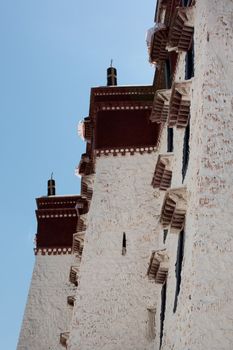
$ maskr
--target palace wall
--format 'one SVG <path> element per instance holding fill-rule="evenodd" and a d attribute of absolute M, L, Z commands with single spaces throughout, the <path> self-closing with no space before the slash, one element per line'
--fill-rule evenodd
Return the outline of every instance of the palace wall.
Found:
<path fill-rule="evenodd" d="M 72 307 L 67 304 L 67 297 L 74 294 L 76 289 L 69 281 L 70 266 L 72 265 L 73 257 L 71 254 L 63 255 L 43 255 L 37 254 L 33 274 L 23 321 L 17 350 L 50 350 L 65 349 L 60 343 L 60 333 L 66 331 L 69 327 L 72 315 Z"/>
<path fill-rule="evenodd" d="M 145 154 L 134 154 L 134 155 L 102 156 L 96 159 L 96 171 L 93 195 L 89 215 L 89 220 L 86 233 L 79 278 L 79 284 L 68 347 L 72 350 L 79 348 L 83 350 L 113 350 L 122 349 L 133 350 L 154 349 L 155 341 L 151 339 L 149 333 L 148 309 L 156 306 L 158 288 L 154 282 L 148 280 L 147 271 L 151 252 L 158 244 L 158 234 L 156 230 L 158 224 L 160 207 L 160 192 L 152 189 L 151 182 L 157 157 L 157 153 Z M 122 246 L 123 232 L 126 236 L 126 254 L 122 256 Z"/>

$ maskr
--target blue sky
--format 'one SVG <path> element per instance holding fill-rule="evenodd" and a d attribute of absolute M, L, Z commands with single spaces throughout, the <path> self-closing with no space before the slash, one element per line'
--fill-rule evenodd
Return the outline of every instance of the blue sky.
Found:
<path fill-rule="evenodd" d="M 98 0 L 0 0 L 0 119 L 1 135 L 0 140 L 1 182 L 0 220 L 1 250 L 0 273 L 1 278 L 0 297 L 1 302 L 0 311 L 1 348 L 15 350 L 30 282 L 34 262 L 33 241 L 36 232 L 35 205 L 35 198 L 46 194 L 47 180 L 53 170 L 57 186 L 57 194 L 79 194 L 79 180 L 74 174 L 75 167 L 78 163 L 85 146 L 77 135 L 77 127 L 79 120 L 88 115 L 90 87 L 106 85 L 106 70 L 112 57 L 118 72 L 118 85 L 152 84 L 154 69 L 148 63 L 145 41 L 145 32 L 153 23 L 156 0 L 120 0 L 116 1 Z"/>

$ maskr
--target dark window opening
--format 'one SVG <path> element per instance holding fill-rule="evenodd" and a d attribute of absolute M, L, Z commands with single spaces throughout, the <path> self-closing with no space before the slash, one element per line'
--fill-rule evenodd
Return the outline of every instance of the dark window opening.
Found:
<path fill-rule="evenodd" d="M 186 80 L 191 79 L 194 75 L 194 44 L 192 39 L 192 43 L 190 49 L 187 51 L 185 59 L 185 78 Z"/>
<path fill-rule="evenodd" d="M 189 160 L 189 155 L 190 151 L 189 148 L 190 130 L 190 121 L 189 121 L 187 126 L 185 130 L 184 136 L 183 147 L 183 154 L 182 171 L 182 184 L 185 178 L 188 166 Z"/>
<path fill-rule="evenodd" d="M 173 312 L 174 313 L 176 312 L 178 301 L 179 291 L 180 293 L 181 277 L 182 266 L 184 251 L 184 237 L 185 235 L 184 230 L 182 230 L 179 235 L 178 241 L 177 252 L 177 256 L 175 268 L 176 278 L 176 287 L 174 303 Z"/>
<path fill-rule="evenodd" d="M 167 228 L 166 230 L 165 228 L 163 231 L 163 243 L 165 244 L 168 232 Z"/>
<path fill-rule="evenodd" d="M 165 81 L 166 89 L 170 89 L 171 87 L 172 82 L 171 79 L 172 81 L 171 72 L 170 61 L 168 58 L 165 63 Z"/>
<path fill-rule="evenodd" d="M 182 6 L 183 6 L 187 7 L 191 5 L 192 1 L 193 0 L 182 0 Z"/>
<path fill-rule="evenodd" d="M 122 255 L 125 255 L 126 253 L 126 235 L 127 234 L 123 233 L 122 246 Z"/>
<path fill-rule="evenodd" d="M 163 338 L 164 326 L 165 315 L 166 307 L 166 286 L 167 288 L 166 282 L 165 282 L 162 287 L 161 294 L 161 305 L 160 322 L 160 345 L 159 349 L 161 349 L 162 345 Z"/>
<path fill-rule="evenodd" d="M 173 152 L 173 128 L 167 128 L 167 152 Z"/>

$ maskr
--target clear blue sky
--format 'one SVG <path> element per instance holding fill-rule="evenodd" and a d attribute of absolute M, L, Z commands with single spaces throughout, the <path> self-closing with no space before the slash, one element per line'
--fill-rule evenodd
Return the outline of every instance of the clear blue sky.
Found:
<path fill-rule="evenodd" d="M 0 288 L 0 321 L 1 349 L 15 350 L 30 282 L 34 262 L 33 241 L 36 230 L 35 207 L 35 198 L 46 194 L 46 182 L 53 170 L 56 181 L 58 194 L 79 194 L 79 180 L 74 174 L 75 167 L 78 163 L 85 146 L 76 133 L 78 121 L 88 115 L 90 87 L 106 84 L 106 69 L 112 57 L 118 70 L 118 85 L 152 84 L 154 69 L 148 63 L 145 41 L 145 32 L 153 23 L 156 0 L 36 0 L 0 0 L 0 111 L 1 135 L 0 139 L 1 171 L 0 231 L 1 235 Z"/>

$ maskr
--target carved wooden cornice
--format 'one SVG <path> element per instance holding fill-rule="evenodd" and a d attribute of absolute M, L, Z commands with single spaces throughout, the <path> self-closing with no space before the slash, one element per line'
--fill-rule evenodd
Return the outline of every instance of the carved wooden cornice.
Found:
<path fill-rule="evenodd" d="M 76 266 L 71 266 L 70 271 L 69 279 L 71 283 L 72 283 L 76 286 L 78 286 L 78 278 L 79 268 Z"/>
<path fill-rule="evenodd" d="M 192 81 L 191 79 L 186 81 L 174 82 L 172 89 L 169 108 L 168 125 L 169 127 L 173 127 L 175 126 L 178 128 L 183 128 L 187 126 L 189 118 L 190 113 L 191 97 L 191 85 Z"/>
<path fill-rule="evenodd" d="M 175 48 L 180 51 L 188 51 L 191 45 L 194 31 L 194 10 L 193 6 L 188 6 L 190 7 L 178 7 L 176 8 L 173 16 L 172 19 L 169 31 L 168 40 L 168 44 L 173 48 Z"/>
<path fill-rule="evenodd" d="M 152 185 L 154 188 L 158 188 L 161 190 L 166 190 L 171 186 L 172 174 L 172 166 L 173 154 L 166 154 L 164 155 L 159 155 L 154 174 L 152 181 Z"/>
<path fill-rule="evenodd" d="M 155 283 L 162 284 L 166 281 L 167 276 L 169 267 L 169 258 L 166 252 L 166 250 L 159 250 L 157 251 L 153 251 L 151 256 L 149 265 L 147 273 L 149 279 L 155 281 Z"/>
<path fill-rule="evenodd" d="M 84 247 L 84 243 L 85 231 L 81 231 L 76 233 L 73 235 L 73 242 L 72 251 L 80 256 L 82 255 L 83 247 Z"/>
<path fill-rule="evenodd" d="M 167 59 L 168 55 L 168 52 L 166 48 L 168 40 L 168 29 L 165 27 L 157 29 L 156 29 L 153 35 L 151 40 L 150 53 L 150 59 L 151 63 L 157 64 L 162 62 Z"/>
<path fill-rule="evenodd" d="M 46 247 L 42 247 L 40 248 L 34 248 L 34 254 L 37 255 L 63 255 L 72 254 L 72 248 L 70 247 L 56 247 L 50 248 Z"/>
<path fill-rule="evenodd" d="M 165 227 L 169 227 L 170 225 L 170 232 L 173 233 L 177 233 L 181 231 L 184 226 L 187 207 L 187 194 L 186 187 L 182 187 L 178 188 L 174 188 L 167 191 L 164 201 L 161 214 L 161 220 L 160 218 L 161 224 Z"/>
<path fill-rule="evenodd" d="M 169 110 L 169 106 L 171 94 L 171 90 L 165 89 L 161 90 L 156 91 L 154 99 L 152 111 L 150 119 L 152 122 L 163 123 L 167 122 L 168 114 Z"/>
<path fill-rule="evenodd" d="M 87 226 L 86 227 L 87 215 L 80 215 L 78 221 L 77 228 L 77 232 L 80 232 L 85 231 Z"/>

